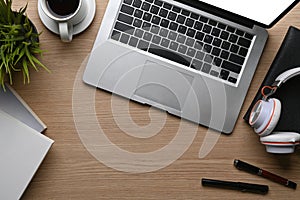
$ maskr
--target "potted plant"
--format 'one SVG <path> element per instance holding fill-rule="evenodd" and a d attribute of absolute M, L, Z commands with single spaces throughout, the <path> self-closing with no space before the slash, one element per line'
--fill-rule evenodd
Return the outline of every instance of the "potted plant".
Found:
<path fill-rule="evenodd" d="M 11 85 L 13 82 L 13 74 L 19 72 L 23 74 L 23 78 L 24 84 L 30 82 L 30 67 L 37 71 L 39 67 L 41 67 L 48 71 L 47 67 L 38 60 L 37 56 L 42 54 L 43 51 L 40 48 L 39 37 L 40 33 L 38 33 L 34 25 L 29 19 L 26 14 L 27 5 L 18 11 L 12 11 L 12 0 L 0 0 L 0 83 L 4 90 L 5 88 L 5 80 L 8 80 Z"/>

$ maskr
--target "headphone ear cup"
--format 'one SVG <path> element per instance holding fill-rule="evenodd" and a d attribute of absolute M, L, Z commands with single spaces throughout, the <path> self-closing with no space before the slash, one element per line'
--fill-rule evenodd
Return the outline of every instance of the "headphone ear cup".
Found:
<path fill-rule="evenodd" d="M 252 116 L 257 115 L 255 118 L 251 116 L 249 121 L 250 125 L 254 127 L 254 131 L 260 136 L 265 136 L 270 134 L 274 129 L 279 119 L 281 111 L 281 104 L 279 100 L 274 98 L 271 98 L 266 101 L 262 100 L 256 103 L 251 113 Z"/>

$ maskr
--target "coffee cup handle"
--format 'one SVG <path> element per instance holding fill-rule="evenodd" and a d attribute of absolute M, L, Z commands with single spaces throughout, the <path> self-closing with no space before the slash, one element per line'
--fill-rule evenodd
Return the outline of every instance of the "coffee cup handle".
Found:
<path fill-rule="evenodd" d="M 70 42 L 72 41 L 73 31 L 73 27 L 71 24 L 70 26 L 68 22 L 62 22 L 58 24 L 59 28 L 59 32 L 61 40 L 64 42 Z"/>

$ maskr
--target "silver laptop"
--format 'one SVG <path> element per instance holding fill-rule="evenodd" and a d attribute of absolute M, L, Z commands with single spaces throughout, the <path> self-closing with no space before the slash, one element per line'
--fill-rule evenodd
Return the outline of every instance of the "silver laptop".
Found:
<path fill-rule="evenodd" d="M 253 0 L 249 1 L 231 0 L 206 0 L 202 1 L 194 0 L 110 0 L 87 65 L 83 78 L 84 82 L 91 85 L 138 102 L 156 107 L 169 113 L 229 135 L 233 130 L 249 86 L 257 66 L 268 36 L 266 29 L 273 25 L 299 1 L 292 0 Z"/>

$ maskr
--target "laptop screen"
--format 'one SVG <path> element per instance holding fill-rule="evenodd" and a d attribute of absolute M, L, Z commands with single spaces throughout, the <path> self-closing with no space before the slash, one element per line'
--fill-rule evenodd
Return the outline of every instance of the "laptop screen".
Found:
<path fill-rule="evenodd" d="M 201 1 L 219 8 L 221 8 L 228 11 L 239 15 L 268 26 L 273 22 L 291 6 L 294 2 L 299 2 L 295 0 L 252 0 L 248 1 L 242 0 L 201 0 Z"/>

